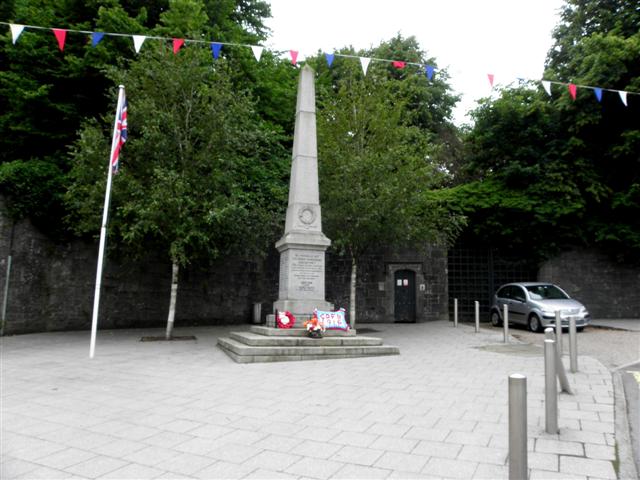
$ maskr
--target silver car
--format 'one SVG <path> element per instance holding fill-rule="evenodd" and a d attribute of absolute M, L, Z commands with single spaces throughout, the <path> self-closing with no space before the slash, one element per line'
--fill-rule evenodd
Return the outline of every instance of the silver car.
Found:
<path fill-rule="evenodd" d="M 542 331 L 546 327 L 555 326 L 556 316 L 556 311 L 561 311 L 562 327 L 569 327 L 569 317 L 575 317 L 577 329 L 582 330 L 590 321 L 590 315 L 584 305 L 572 298 L 558 286 L 549 283 L 533 282 L 525 283 L 512 283 L 501 286 L 494 296 L 490 316 L 492 325 L 497 326 L 501 325 L 504 305 L 508 305 L 508 317 L 509 323 L 527 325 L 530 330 L 534 332 Z"/>

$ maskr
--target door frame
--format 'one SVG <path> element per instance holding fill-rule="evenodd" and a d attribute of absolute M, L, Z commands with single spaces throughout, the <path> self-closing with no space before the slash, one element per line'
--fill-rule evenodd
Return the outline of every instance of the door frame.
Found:
<path fill-rule="evenodd" d="M 385 305 L 386 315 L 389 322 L 395 322 L 395 286 L 394 284 L 395 272 L 399 270 L 409 270 L 415 272 L 415 300 L 416 310 L 415 314 L 416 324 L 426 320 L 424 317 L 424 301 L 425 295 L 429 290 L 428 285 L 423 293 L 420 290 L 420 285 L 426 285 L 424 276 L 422 263 L 388 263 L 386 270 L 385 289 L 387 293 Z"/>

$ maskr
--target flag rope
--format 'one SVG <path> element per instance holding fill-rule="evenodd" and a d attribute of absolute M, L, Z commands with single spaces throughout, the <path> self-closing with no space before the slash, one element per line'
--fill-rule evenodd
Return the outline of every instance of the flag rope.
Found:
<path fill-rule="evenodd" d="M 137 38 L 165 41 L 183 40 L 185 44 L 199 44 L 244 47 L 255 49 L 267 49 L 264 46 L 230 42 L 213 41 L 196 39 L 180 39 L 169 37 L 150 35 L 126 34 L 120 33 L 70 29 L 54 29 L 50 27 L 46 27 L 22 24 L 16 24 L 8 22 L 0 21 L 0 25 L 16 26 L 38 30 L 61 30 L 67 32 L 83 34 L 88 35 L 99 34 L 106 36 Z M 404 61 L 381 58 L 360 56 L 351 54 L 321 52 L 334 57 L 348 58 L 380 62 L 389 63 L 395 66 L 399 69 L 403 69 L 409 65 L 423 68 L 429 79 L 437 69 L 433 66 L 428 64 L 416 62 Z M 596 91 L 617 93 L 622 97 L 628 95 L 640 95 L 640 92 L 584 85 L 545 79 L 536 80 L 523 78 L 516 78 L 515 80 L 531 82 L 554 84 L 572 88 L 590 89 Z M 293 59 L 293 53 L 297 57 L 298 51 L 294 50 L 288 50 L 292 56 L 292 61 L 295 65 L 298 61 Z M 487 74 L 491 77 L 489 81 L 493 89 L 494 74 Z M 256 59 L 259 61 L 260 55 L 256 55 Z M 364 73 L 366 74 L 366 69 L 363 64 Z M 18 36 L 22 33 L 21 29 Z M 16 36 L 13 43 L 17 40 Z"/>

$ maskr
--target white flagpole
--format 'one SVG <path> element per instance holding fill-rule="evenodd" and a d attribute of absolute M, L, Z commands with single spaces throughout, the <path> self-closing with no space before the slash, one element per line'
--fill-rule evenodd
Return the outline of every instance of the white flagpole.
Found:
<path fill-rule="evenodd" d="M 99 247 L 93 308 L 91 338 L 90 347 L 90 358 L 94 358 L 97 329 L 102 273 L 103 261 L 106 239 L 106 230 L 108 218 L 108 212 L 110 201 L 110 194 L 112 179 L 112 160 L 118 141 L 116 137 L 117 129 L 118 117 L 121 112 L 124 94 L 124 86 L 119 84 L 119 91 L 114 126 L 111 149 L 108 164 L 108 174 L 104 205 Z"/>

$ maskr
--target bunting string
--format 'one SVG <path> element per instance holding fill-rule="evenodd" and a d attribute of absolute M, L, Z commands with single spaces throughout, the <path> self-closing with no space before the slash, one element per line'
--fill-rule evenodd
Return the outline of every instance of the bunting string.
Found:
<path fill-rule="evenodd" d="M 82 34 L 90 36 L 92 48 L 99 44 L 105 36 L 131 38 L 133 42 L 135 52 L 139 53 L 144 42 L 148 39 L 172 43 L 173 54 L 178 54 L 181 48 L 190 44 L 206 44 L 210 46 L 214 60 L 218 59 L 222 46 L 244 47 L 252 50 L 256 61 L 260 61 L 265 46 L 227 42 L 211 41 L 196 39 L 172 38 L 159 36 L 127 34 L 112 32 L 100 32 L 84 30 L 64 29 L 18 24 L 0 21 L 1 25 L 7 25 L 10 29 L 14 46 L 25 29 L 49 31 L 53 32 L 58 44 L 60 51 L 64 51 L 67 33 Z M 359 60 L 365 76 L 371 61 L 391 64 L 395 68 L 400 70 L 410 66 L 419 68 L 430 82 L 437 71 L 435 66 L 421 63 L 337 53 L 324 53 L 328 66 L 331 67 L 335 57 L 347 58 Z M 558 85 L 567 89 L 572 99 L 576 101 L 578 88 L 592 90 L 598 102 L 602 101 L 603 92 L 617 93 L 622 103 L 628 107 L 628 95 L 640 95 L 640 92 L 621 90 L 542 79 L 530 81 L 540 83 L 548 95 L 552 96 L 551 85 Z M 297 50 L 289 50 L 292 65 L 297 65 L 299 53 Z M 487 77 L 491 89 L 494 90 L 496 76 L 488 72 Z M 522 78 L 517 79 L 521 82 L 527 80 Z"/>

